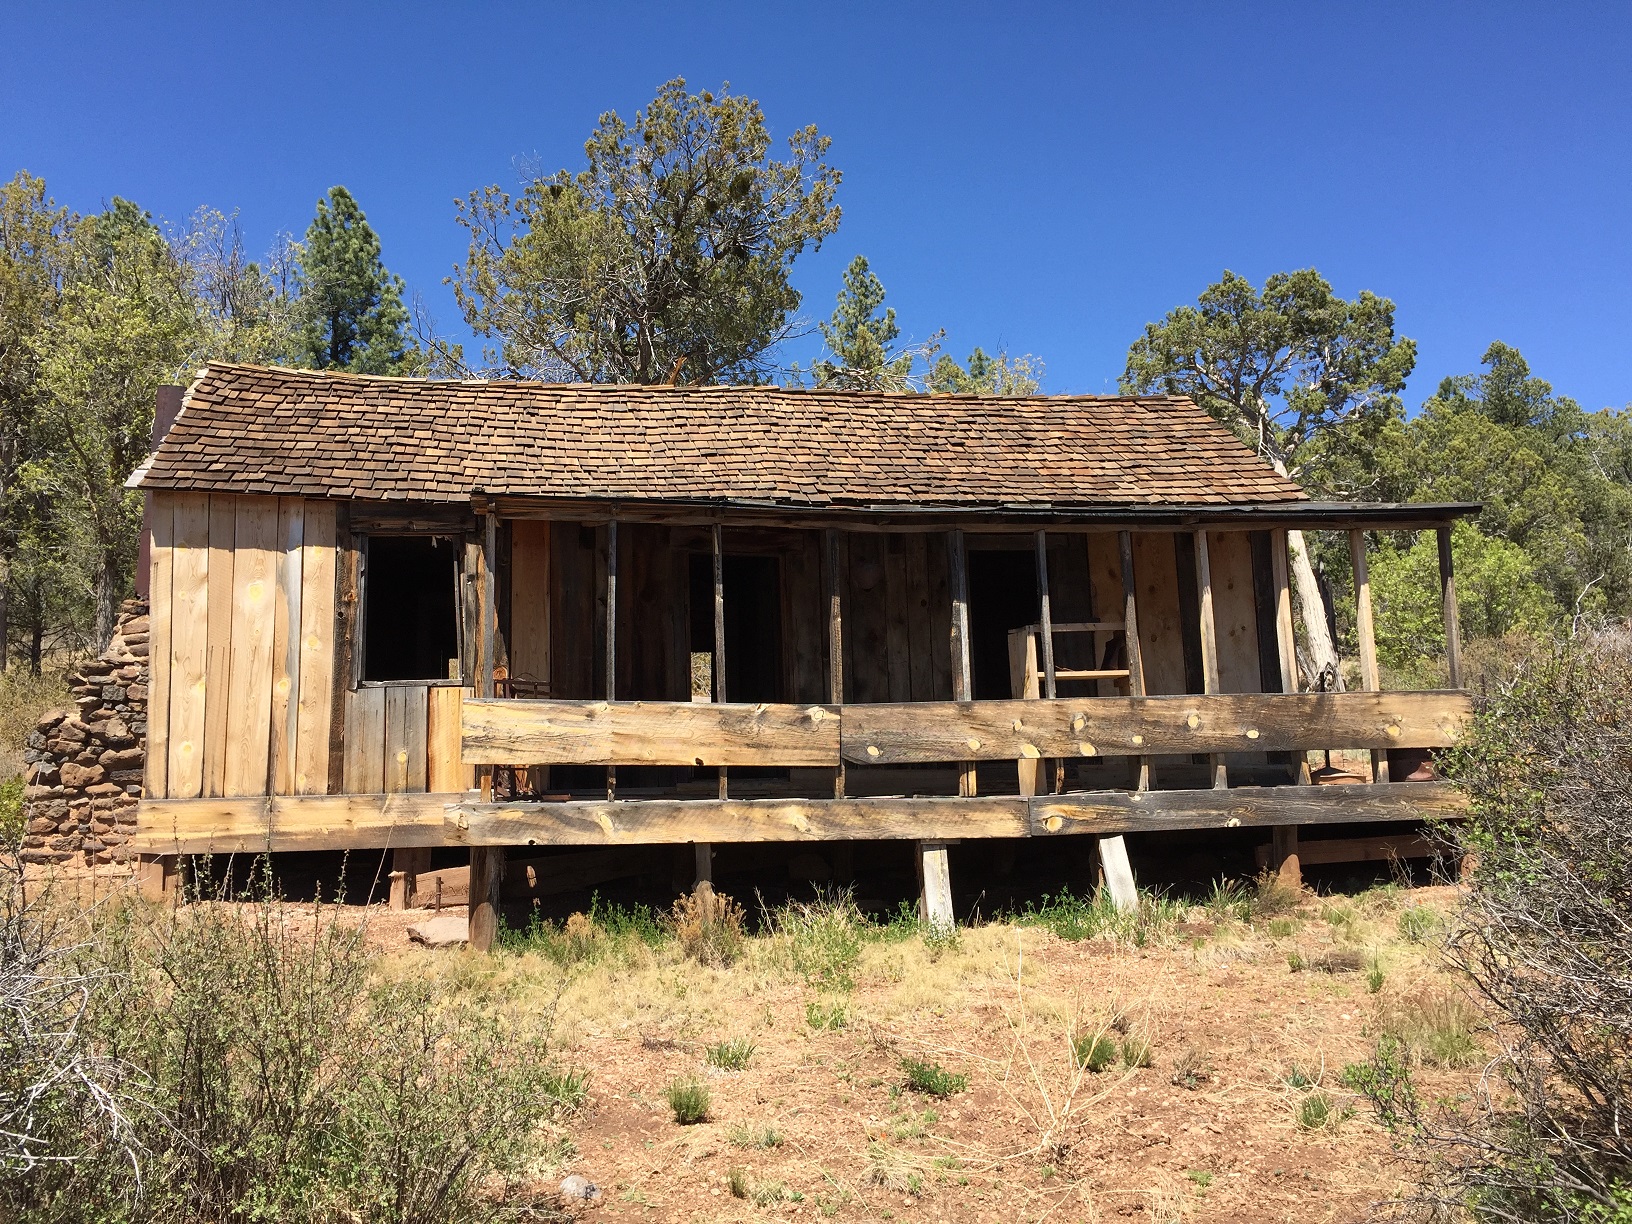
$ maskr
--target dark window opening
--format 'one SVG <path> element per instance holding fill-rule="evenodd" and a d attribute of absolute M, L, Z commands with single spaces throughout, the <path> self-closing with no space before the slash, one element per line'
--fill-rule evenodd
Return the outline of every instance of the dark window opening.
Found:
<path fill-rule="evenodd" d="M 368 539 L 364 584 L 365 620 L 362 676 L 363 681 L 425 681 L 444 680 L 459 677 L 459 631 L 457 610 L 458 548 L 451 539 L 419 536 L 375 536 Z"/>
<path fill-rule="evenodd" d="M 1013 696 L 1008 640 L 1009 631 L 1038 622 L 1040 613 L 1035 551 L 1003 551 L 971 550 L 968 554 L 970 645 L 973 698 L 978 700 L 1007 699 Z"/>
<path fill-rule="evenodd" d="M 723 559 L 723 586 L 727 700 L 733 703 L 777 702 L 781 701 L 781 614 L 779 562 L 774 556 L 727 555 Z M 690 590 L 691 652 L 712 656 L 714 645 L 713 555 L 693 553 L 690 565 Z"/>

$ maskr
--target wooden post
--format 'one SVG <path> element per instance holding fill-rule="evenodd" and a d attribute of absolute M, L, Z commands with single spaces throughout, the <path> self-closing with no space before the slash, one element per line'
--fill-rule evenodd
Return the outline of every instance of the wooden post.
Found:
<path fill-rule="evenodd" d="M 1373 692 L 1380 691 L 1380 669 L 1376 650 L 1374 616 L 1370 589 L 1364 530 L 1354 529 L 1348 533 L 1356 601 L 1356 627 L 1363 690 Z M 1390 781 L 1386 750 L 1375 750 L 1371 752 L 1373 781 L 1382 782 Z"/>
<path fill-rule="evenodd" d="M 605 697 L 608 702 L 615 700 L 616 676 L 617 585 L 619 548 L 618 537 L 618 520 L 614 518 L 608 522 L 607 531 L 605 635 Z M 610 763 L 606 769 L 606 788 L 608 801 L 616 799 L 616 766 Z"/>
<path fill-rule="evenodd" d="M 954 701 L 973 701 L 969 630 L 967 558 L 963 531 L 954 529 L 948 535 L 949 584 L 952 601 L 951 636 L 950 646 Z M 920 918 L 931 925 L 949 929 L 954 922 L 947 843 L 941 842 L 919 842 L 917 846 L 917 871 L 920 887 Z M 959 794 L 964 798 L 974 797 L 978 788 L 974 762 L 964 762 L 960 773 Z"/>
<path fill-rule="evenodd" d="M 1205 530 L 1199 530 L 1194 533 L 1200 616 L 1200 624 L 1204 693 L 1209 694 L 1219 693 L 1221 685 L 1207 534 Z M 1222 754 L 1212 754 L 1213 789 L 1228 788 L 1227 768 Z"/>
<path fill-rule="evenodd" d="M 1454 689 L 1463 687 L 1459 615 L 1456 597 L 1452 553 L 1452 528 L 1447 524 L 1436 529 L 1446 644 L 1446 652 L 1449 686 Z"/>
<path fill-rule="evenodd" d="M 1146 696 L 1146 691 L 1139 631 L 1133 554 L 1130 531 L 1120 531 L 1118 535 L 1121 574 L 1124 597 L 1124 637 L 1129 670 L 1129 691 L 1132 696 Z M 1151 762 L 1149 757 L 1139 757 L 1138 790 L 1149 790 L 1151 786 Z"/>
<path fill-rule="evenodd" d="M 724 703 L 728 700 L 726 661 L 722 527 L 716 523 L 712 530 L 713 593 L 714 656 L 714 702 Z M 718 797 L 722 800 L 728 798 L 727 768 L 720 765 Z"/>
<path fill-rule="evenodd" d="M 1035 535 L 1036 563 L 1039 592 L 1039 618 L 1041 641 L 1042 687 L 1045 697 L 1051 700 L 1057 697 L 1057 682 L 1054 649 L 1047 552 L 1047 532 L 1039 529 Z M 1053 776 L 1053 792 L 1063 792 L 1064 761 L 1057 759 L 1049 763 Z"/>
<path fill-rule="evenodd" d="M 1117 533 L 1124 598 L 1124 633 L 1129 675 L 1129 691 L 1132 696 L 1146 696 L 1142 656 L 1138 633 L 1137 605 L 1131 536 L 1126 530 Z M 1138 908 L 1137 888 L 1123 835 L 1098 839 L 1099 858 L 1107 889 L 1118 909 L 1131 910 Z M 1151 781 L 1150 757 L 1139 757 L 1137 786 L 1140 791 L 1149 790 Z"/>
<path fill-rule="evenodd" d="M 471 950 L 484 952 L 491 949 L 496 938 L 505 862 L 505 847 L 471 847 L 467 929 L 467 944 Z M 478 697 L 491 698 L 494 694 L 494 675 L 496 640 L 495 578 L 497 555 L 497 516 L 489 511 L 483 515 L 483 544 L 478 567 L 476 589 L 478 636 L 476 691 Z M 485 802 L 492 798 L 492 766 L 483 766 L 479 772 L 480 788 Z"/>
<path fill-rule="evenodd" d="M 825 580 L 828 609 L 828 698 L 831 704 L 842 705 L 844 699 L 843 684 L 843 651 L 842 612 L 839 531 L 829 528 L 825 533 L 826 571 Z M 834 798 L 844 798 L 846 786 L 845 766 L 841 756 L 834 775 Z"/>
<path fill-rule="evenodd" d="M 172 855 L 151 856 L 143 855 L 138 858 L 137 879 L 139 894 L 146 900 L 156 902 L 172 901 L 176 899 L 180 877 L 178 856 Z"/>
<path fill-rule="evenodd" d="M 403 910 L 415 908 L 417 901 L 416 891 L 417 875 L 430 869 L 431 852 L 428 847 L 403 847 L 393 850 L 393 869 L 390 875 L 389 908 L 393 910 Z"/>
<path fill-rule="evenodd" d="M 1271 567 L 1276 616 L 1276 633 L 1282 693 L 1295 693 L 1299 691 L 1295 636 L 1291 602 L 1287 531 L 1277 528 L 1270 535 Z M 1299 830 L 1296 825 L 1283 825 L 1272 828 L 1272 862 L 1281 879 L 1295 887 L 1301 887 L 1301 865 L 1298 848 Z M 1292 775 L 1299 784 L 1309 784 L 1311 780 L 1306 750 L 1297 753 Z"/>

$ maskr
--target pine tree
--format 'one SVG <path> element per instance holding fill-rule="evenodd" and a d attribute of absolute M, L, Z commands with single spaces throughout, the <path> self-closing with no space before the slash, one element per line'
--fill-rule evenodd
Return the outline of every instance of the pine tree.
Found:
<path fill-rule="evenodd" d="M 380 242 L 355 200 L 344 186 L 335 186 L 319 204 L 301 255 L 303 322 L 296 349 L 302 363 L 312 368 L 375 374 L 412 374 L 424 371 L 425 357 L 408 335 L 409 315 L 402 301 L 403 281 L 386 270 L 380 258 Z"/>
<path fill-rule="evenodd" d="M 886 290 L 871 272 L 866 258 L 858 254 L 848 266 L 831 320 L 817 325 L 833 357 L 816 361 L 811 369 L 818 386 L 843 389 L 901 391 L 911 389 L 909 380 L 916 354 L 911 350 L 897 354 L 891 350 L 900 334 L 893 309 L 882 308 Z"/>

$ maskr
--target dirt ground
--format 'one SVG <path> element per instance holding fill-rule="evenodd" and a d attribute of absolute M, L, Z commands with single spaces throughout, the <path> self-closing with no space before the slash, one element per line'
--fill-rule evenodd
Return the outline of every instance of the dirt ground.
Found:
<path fill-rule="evenodd" d="M 783 938 L 758 936 L 730 969 L 706 968 L 663 948 L 563 967 L 544 955 L 403 949 L 398 932 L 413 916 L 378 914 L 370 922 L 394 972 L 448 976 L 534 1008 L 555 1007 L 555 1056 L 590 1073 L 588 1103 L 567 1126 L 568 1156 L 550 1177 L 579 1173 L 602 1189 L 600 1201 L 577 1209 L 585 1219 L 664 1221 L 819 1219 L 962 1221 L 1357 1221 L 1400 1189 L 1404 1171 L 1390 1159 L 1390 1139 L 1340 1079 L 1344 1066 L 1368 1056 L 1386 1015 L 1455 985 L 1434 972 L 1430 938 L 1400 913 L 1449 909 L 1455 889 L 1382 887 L 1354 896 L 1312 897 L 1277 918 L 1226 916 L 1218 906 L 1194 905 L 1138 946 L 1108 938 L 1064 940 L 1044 927 L 1000 922 L 963 930 L 950 945 L 919 937 L 865 941 L 839 983 L 820 979 Z M 1148 1047 L 1150 1065 L 1083 1071 L 1072 1054 L 1073 1036 Z M 672 1081 L 696 1076 L 710 1089 L 709 1120 L 680 1126 L 664 1097 Z M 936 1063 L 968 1084 L 942 1099 L 906 1087 L 903 1058 Z M 711 1067 L 705 1047 L 732 1038 L 754 1044 L 745 1070 Z M 1450 1092 L 1474 1072 L 1424 1065 L 1420 1086 Z M 1321 1125 L 1309 1125 L 1312 1096 L 1329 1106 Z M 1297 960 L 1344 971 L 1293 970 Z"/>

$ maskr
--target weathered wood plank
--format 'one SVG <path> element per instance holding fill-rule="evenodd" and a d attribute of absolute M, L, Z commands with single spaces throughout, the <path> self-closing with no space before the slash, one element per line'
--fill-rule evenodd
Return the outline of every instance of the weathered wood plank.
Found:
<path fill-rule="evenodd" d="M 1217 532 L 1208 534 L 1219 681 L 1219 691 L 1234 693 L 1263 692 L 1258 642 L 1257 613 L 1253 575 L 1251 536 L 1246 532 Z"/>
<path fill-rule="evenodd" d="M 225 793 L 226 761 L 231 749 L 227 729 L 231 695 L 230 688 L 232 626 L 234 617 L 233 586 L 237 500 L 234 495 L 214 494 L 209 499 L 209 545 L 207 610 L 200 610 L 207 622 L 206 668 L 208 673 L 203 748 L 203 796 L 220 796 Z"/>
<path fill-rule="evenodd" d="M 165 797 L 168 793 L 168 733 L 170 704 L 172 589 L 175 495 L 165 492 L 151 495 L 150 518 L 150 666 L 147 745 L 144 766 L 144 797 Z"/>
<path fill-rule="evenodd" d="M 910 703 L 842 707 L 840 722 L 842 756 L 852 762 L 900 764 L 982 759 L 1207 753 L 1241 750 L 1286 751 L 1309 745 L 1311 739 L 1335 747 L 1443 747 L 1453 743 L 1471 711 L 1469 695 L 1451 690 L 1375 693 L 1229 694 L 944 703 Z"/>
<path fill-rule="evenodd" d="M 937 839 L 1025 836 L 1028 825 L 1027 800 L 1010 797 L 969 800 L 950 798 L 884 799 L 587 801 L 519 804 L 455 804 L 448 812 L 447 840 L 475 845 L 590 845 L 877 839 Z"/>
<path fill-rule="evenodd" d="M 223 791 L 231 797 L 264 794 L 267 785 L 274 667 L 273 651 L 276 573 L 278 557 L 278 499 L 263 496 L 238 498 L 235 533 L 230 691 L 227 718 L 228 753 Z"/>
<path fill-rule="evenodd" d="M 510 671 L 512 677 L 548 683 L 551 675 L 550 642 L 550 564 L 551 524 L 544 521 L 518 521 L 511 524 L 510 595 Z"/>
<path fill-rule="evenodd" d="M 1292 786 L 1173 791 L 1103 792 L 1031 799 L 1031 831 L 1032 835 L 1157 831 L 1178 829 L 1409 820 L 1457 814 L 1466 807 L 1462 794 L 1449 784 L 1425 782 L 1321 787 Z"/>
<path fill-rule="evenodd" d="M 614 764 L 835 766 L 839 755 L 839 718 L 834 707 L 760 704 L 524 701 L 520 700 L 470 701 L 462 706 L 462 759 L 468 764 Z"/>
<path fill-rule="evenodd" d="M 1452 530 L 1447 524 L 1436 529 L 1443 620 L 1445 629 L 1448 682 L 1453 687 L 1460 687 L 1462 682 L 1461 641 L 1452 552 Z"/>
<path fill-rule="evenodd" d="M 298 720 L 302 586 L 302 558 L 304 534 L 304 500 L 287 497 L 279 499 L 272 656 L 275 673 L 271 692 L 270 741 L 268 779 L 270 794 L 295 794 L 295 758 L 298 735 Z"/>
<path fill-rule="evenodd" d="M 1180 694 L 1186 691 L 1184 652 L 1174 535 L 1170 533 L 1141 532 L 1132 535 L 1134 570 L 1137 575 L 1138 629 L 1147 694 Z"/>
<path fill-rule="evenodd" d="M 386 793 L 402 793 L 415 789 L 408 785 L 409 763 L 408 739 L 409 697 L 413 686 L 391 685 L 385 689 L 384 742 L 384 784 L 382 789 Z"/>
<path fill-rule="evenodd" d="M 208 682 L 208 615 L 209 507 L 207 494 L 181 494 L 176 498 L 172 555 L 170 698 L 167 775 L 168 794 L 188 799 L 202 794 Z"/>
<path fill-rule="evenodd" d="M 296 729 L 294 793 L 304 795 L 324 794 L 328 789 L 328 764 L 333 701 L 336 618 L 335 614 L 336 516 L 332 503 L 313 501 L 306 504 L 301 555 L 301 600 L 299 634 L 299 684 L 296 708 Z"/>
<path fill-rule="evenodd" d="M 1351 530 L 1349 539 L 1356 605 L 1356 632 L 1360 662 L 1362 686 L 1367 692 L 1381 689 L 1379 662 L 1375 640 L 1374 616 L 1367 560 L 1365 533 L 1361 530 Z M 1372 754 L 1372 781 L 1385 782 L 1390 780 L 1387 753 L 1374 750 Z"/>
<path fill-rule="evenodd" d="M 910 677 L 909 701 L 929 701 L 938 699 L 934 671 L 933 621 L 930 614 L 929 541 L 923 534 L 911 534 L 904 537 L 908 634 L 908 657 Z"/>
<path fill-rule="evenodd" d="M 331 712 L 327 791 L 332 794 L 344 792 L 344 770 L 349 708 L 360 647 L 360 607 L 362 559 L 357 536 L 351 531 L 349 507 L 344 503 L 335 507 L 335 578 Z"/>
<path fill-rule="evenodd" d="M 384 755 L 386 704 L 386 688 L 368 687 L 348 692 L 344 734 L 345 741 L 344 790 L 350 794 L 384 793 L 385 774 Z"/>
<path fill-rule="evenodd" d="M 910 593 L 903 539 L 899 536 L 885 537 L 882 552 L 885 598 L 885 635 L 887 670 L 886 689 L 890 701 L 909 701 L 913 699 L 908 600 Z"/>
<path fill-rule="evenodd" d="M 464 794 L 414 794 L 321 796 L 260 796 L 141 801 L 132 848 L 144 854 L 258 853 L 268 851 L 363 849 L 403 846 L 443 846 L 446 806 L 464 799 Z"/>

